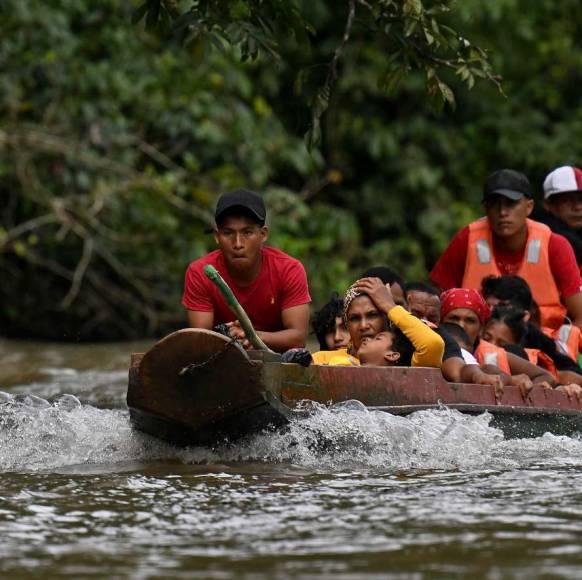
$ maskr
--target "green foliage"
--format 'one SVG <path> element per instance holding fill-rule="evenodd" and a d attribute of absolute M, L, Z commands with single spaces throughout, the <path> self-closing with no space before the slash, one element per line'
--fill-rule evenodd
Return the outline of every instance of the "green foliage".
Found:
<path fill-rule="evenodd" d="M 343 17 L 343 28 L 335 31 L 339 38 L 333 51 L 325 50 L 321 62 L 328 62 L 323 68 L 310 62 L 296 70 L 295 91 L 305 97 L 311 109 L 311 124 L 305 138 L 309 149 L 320 143 L 322 117 L 328 109 L 344 52 L 353 44 L 370 41 L 383 52 L 383 65 L 374 72 L 378 87 L 390 94 L 396 90 L 412 70 L 420 70 L 425 72 L 427 93 L 439 110 L 447 103 L 453 110 L 456 103 L 452 88 L 442 77 L 440 71 L 452 70 L 468 88 L 472 88 L 477 78 L 486 78 L 499 87 L 499 82 L 492 72 L 486 52 L 458 33 L 446 19 L 452 0 L 434 0 L 423 3 L 419 0 L 349 0 L 342 6 L 335 3 L 332 15 L 335 21 L 339 12 Z M 162 37 L 176 39 L 186 44 L 195 42 L 224 52 L 228 46 L 238 49 L 242 62 L 265 56 L 278 60 L 302 62 L 298 55 L 309 54 L 313 49 L 321 51 L 321 44 L 315 47 L 312 41 L 320 27 L 312 25 L 308 16 L 312 3 L 295 0 L 237 0 L 231 3 L 212 0 L 192 0 L 188 2 L 146 0 L 134 12 L 134 22 L 144 21 L 148 30 L 158 30 Z M 323 70 L 325 77 L 319 84 L 304 90 L 314 68 L 318 68 L 316 82 Z"/>
<path fill-rule="evenodd" d="M 320 120 L 321 144 L 309 154 L 301 136 L 312 118 L 308 106 L 326 82 L 333 53 L 342 42 L 350 3 L 200 2 L 198 7 L 235 10 L 228 16 L 240 26 L 254 16 L 245 7 L 293 5 L 318 34 L 297 23 L 306 38 L 297 40 L 291 26 L 275 34 L 277 58 L 258 45 L 257 56 L 240 63 L 241 45 L 222 40 L 222 51 L 203 35 L 175 44 L 173 9 L 189 8 L 192 2 L 158 2 L 160 13 L 150 24 L 158 32 L 165 17 L 167 36 L 154 35 L 130 21 L 141 2 L 72 0 L 10 0 L 0 5 L 0 332 L 30 337 L 99 339 L 159 335 L 184 323 L 180 299 L 186 264 L 214 247 L 212 237 L 207 234 L 215 201 L 220 192 L 243 185 L 265 194 L 270 211 L 271 243 L 301 259 L 306 264 L 316 308 L 335 290 L 342 292 L 365 267 L 384 263 L 394 266 L 410 279 L 423 278 L 455 231 L 479 215 L 482 181 L 493 170 L 510 166 L 528 173 L 537 193 L 546 173 L 560 164 L 581 164 L 582 109 L 578 95 L 582 65 L 582 9 L 577 1 L 527 3 L 523 0 L 465 1 L 457 4 L 454 13 L 434 13 L 440 28 L 448 27 L 490 50 L 491 67 L 503 76 L 505 96 L 490 82 L 468 91 L 480 67 L 468 62 L 458 68 L 410 69 L 398 79 L 385 75 L 406 53 L 390 61 L 393 48 L 359 1 L 349 41 L 342 50 L 333 87 Z M 448 107 L 438 114 L 426 98 L 427 81 L 439 92 L 439 81 L 456 88 L 454 112 Z M 406 2 L 406 18 L 414 19 L 419 3 Z M 469 61 L 474 46 L 455 45 Z M 389 10 L 404 10 L 404 2 L 384 2 Z M 422 9 L 430 12 L 440 3 L 423 2 Z M 390 27 L 405 34 L 401 20 Z M 419 22 L 408 39 L 423 29 Z"/>
<path fill-rule="evenodd" d="M 151 36 L 137 36 L 129 20 L 133 6 L 120 0 L 64 2 L 53 5 L 32 1 L 3 3 L 0 61 L 6 63 L 0 80 L 0 179 L 2 215 L 1 278 L 10 281 L 2 285 L 2 302 L 1 327 L 5 333 L 44 337 L 121 338 L 162 332 L 183 322 L 180 295 L 184 271 L 189 261 L 214 248 L 213 238 L 203 232 L 212 224 L 212 209 L 219 192 L 242 185 L 262 190 L 281 170 L 293 172 L 296 180 L 305 180 L 322 165 L 321 156 L 308 154 L 299 138 L 289 135 L 251 80 L 252 71 L 236 66 L 228 55 L 214 54 L 193 68 L 191 54 L 176 47 L 162 48 Z"/>

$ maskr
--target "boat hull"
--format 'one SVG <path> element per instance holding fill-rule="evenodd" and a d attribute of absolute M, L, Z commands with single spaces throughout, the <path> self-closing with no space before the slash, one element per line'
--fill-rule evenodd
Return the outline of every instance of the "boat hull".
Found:
<path fill-rule="evenodd" d="M 243 351 L 236 343 L 217 333 L 198 329 L 184 329 L 168 336 L 143 355 L 133 355 L 128 387 L 128 404 L 132 421 L 137 429 L 173 443 L 183 445 L 212 445 L 283 425 L 288 421 L 306 415 L 304 400 L 327 405 L 357 399 L 370 410 L 406 415 L 419 410 L 447 408 L 470 414 L 492 413 L 492 426 L 500 427 L 507 437 L 536 437 L 548 431 L 561 435 L 569 435 L 582 430 L 582 403 L 576 398 L 570 398 L 563 392 L 535 387 L 525 399 L 517 387 L 506 387 L 501 397 L 496 398 L 493 386 L 447 383 L 438 369 L 397 367 L 350 367 L 313 365 L 307 368 L 278 362 L 278 357 L 259 352 Z"/>

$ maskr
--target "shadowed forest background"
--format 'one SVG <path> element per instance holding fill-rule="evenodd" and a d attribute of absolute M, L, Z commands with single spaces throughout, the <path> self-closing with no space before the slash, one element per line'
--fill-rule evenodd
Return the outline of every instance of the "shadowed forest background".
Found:
<path fill-rule="evenodd" d="M 161 335 L 184 324 L 184 312 L 180 303 L 184 272 L 189 262 L 215 248 L 210 228 L 216 199 L 224 191 L 244 186 L 264 194 L 270 212 L 271 243 L 301 260 L 306 267 L 316 308 L 335 290 L 343 291 L 363 269 L 375 264 L 390 264 L 410 279 L 423 279 L 456 230 L 480 214 L 481 185 L 487 173 L 507 166 L 529 175 L 538 201 L 544 174 L 560 164 L 582 164 L 582 7 L 579 1 L 462 0 L 447 17 L 453 27 L 489 52 L 492 69 L 503 78 L 503 95 L 493 83 L 480 80 L 471 91 L 451 73 L 442 77 L 454 87 L 456 106 L 437 111 L 427 97 L 425 71 L 408 72 L 388 95 L 380 82 L 389 54 L 355 19 L 353 39 L 342 54 L 338 79 L 321 122 L 321 141 L 309 150 L 303 138 L 310 125 L 310 109 L 298 94 L 298 61 L 327 62 L 343 35 L 346 7 L 332 0 L 300 4 L 316 32 L 308 55 L 290 49 L 286 58 L 276 60 L 260 57 L 242 62 L 235 51 L 212 49 L 200 41 L 180 45 L 131 22 L 139 3 L 121 0 L 63 0 L 59 1 L 11 0 L 0 3 L 0 335 L 63 340 L 110 340 Z"/>

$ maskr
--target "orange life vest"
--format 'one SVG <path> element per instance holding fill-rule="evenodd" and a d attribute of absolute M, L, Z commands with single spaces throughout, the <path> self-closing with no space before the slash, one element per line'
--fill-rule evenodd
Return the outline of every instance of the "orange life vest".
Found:
<path fill-rule="evenodd" d="M 478 347 L 474 350 L 474 355 L 480 364 L 490 364 L 496 366 L 509 375 L 512 375 L 507 355 L 507 353 L 504 349 L 497 346 L 482 339 L 480 339 Z"/>
<path fill-rule="evenodd" d="M 552 374 L 558 380 L 558 372 L 553 361 L 549 355 L 538 349 L 524 348 L 530 362 L 546 370 Z"/>
<path fill-rule="evenodd" d="M 563 324 L 556 330 L 544 328 L 543 331 L 555 341 L 558 352 L 570 357 L 575 361 L 577 361 L 579 352 L 582 350 L 582 333 L 578 327 L 572 324 Z"/>
<path fill-rule="evenodd" d="M 531 289 L 533 297 L 538 304 L 540 309 L 542 325 L 557 330 L 563 322 L 566 314 L 566 308 L 561 304 L 559 291 L 550 267 L 548 250 L 551 230 L 545 225 L 527 218 L 528 236 L 527 244 L 522 262 L 516 274 L 526 280 Z M 481 289 L 481 283 L 484 277 L 491 275 L 498 276 L 502 275 L 494 259 L 493 250 L 492 232 L 487 218 L 482 218 L 469 225 L 469 237 L 465 270 L 462 286 L 468 288 Z"/>

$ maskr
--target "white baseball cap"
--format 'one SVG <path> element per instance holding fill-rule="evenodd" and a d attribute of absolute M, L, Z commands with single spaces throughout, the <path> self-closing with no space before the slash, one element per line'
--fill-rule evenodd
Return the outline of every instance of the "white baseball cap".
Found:
<path fill-rule="evenodd" d="M 543 187 L 544 191 L 544 199 L 547 199 L 553 195 L 571 192 L 582 192 L 582 170 L 576 167 L 570 166 L 563 166 L 554 170 L 548 174 L 544 181 Z"/>

